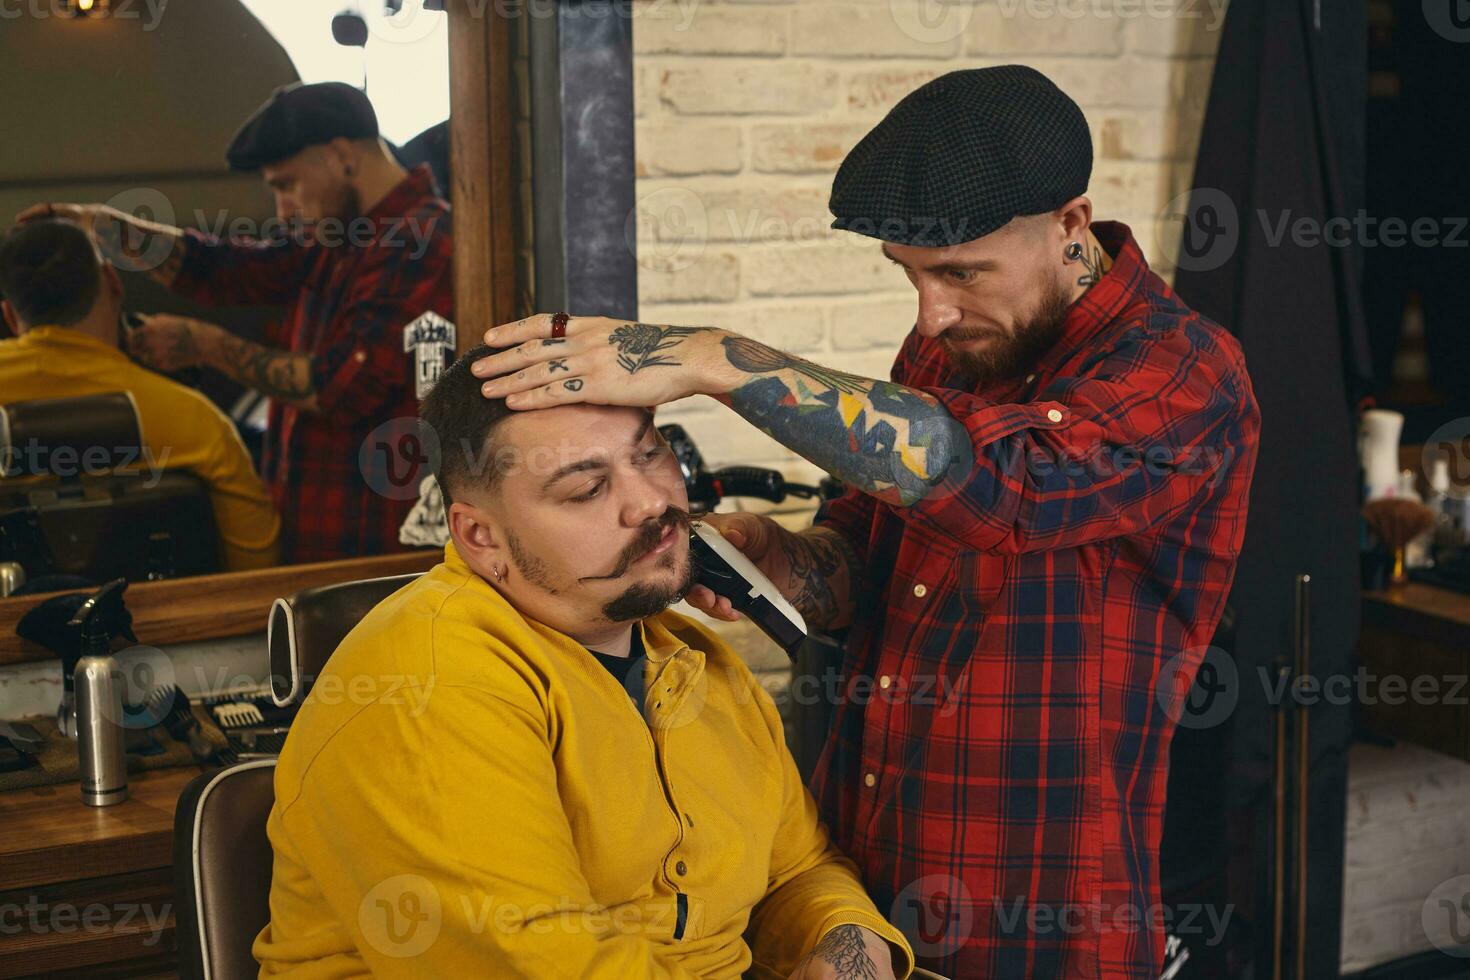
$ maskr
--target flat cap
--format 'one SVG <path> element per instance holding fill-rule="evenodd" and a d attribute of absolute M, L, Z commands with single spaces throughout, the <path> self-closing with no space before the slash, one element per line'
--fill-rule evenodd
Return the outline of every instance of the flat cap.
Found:
<path fill-rule="evenodd" d="M 893 243 L 925 247 L 949 246 L 980 238 L 1022 215 L 1047 213 L 1088 189 L 1093 157 L 1091 134 L 1079 106 L 1046 77 L 1030 67 L 1010 65 L 952 72 L 931 81 L 903 98 L 849 153 L 836 174 L 829 203 L 834 227 Z"/>
<path fill-rule="evenodd" d="M 249 171 L 289 158 L 309 146 L 323 144 L 337 138 L 357 139 L 378 137 L 379 133 L 377 117 L 370 102 L 362 91 L 341 81 L 308 84 L 294 83 L 277 89 L 263 105 L 247 119 L 233 138 L 226 153 L 226 159 L 231 169 Z"/>

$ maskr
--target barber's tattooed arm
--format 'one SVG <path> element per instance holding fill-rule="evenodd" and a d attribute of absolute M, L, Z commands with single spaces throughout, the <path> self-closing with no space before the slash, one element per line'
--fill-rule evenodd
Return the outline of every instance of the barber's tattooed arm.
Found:
<path fill-rule="evenodd" d="M 130 353 L 143 363 L 159 371 L 172 372 L 200 365 L 212 367 L 231 378 L 276 400 L 309 410 L 317 408 L 312 379 L 312 361 L 309 355 L 267 347 L 234 335 L 216 325 L 185 317 L 160 314 L 144 317 L 142 325 L 133 330 L 128 338 Z"/>
<path fill-rule="evenodd" d="M 721 341 L 727 361 L 745 377 L 726 394 L 716 396 L 769 435 L 844 482 L 893 504 L 909 506 L 924 498 L 954 466 L 968 467 L 970 447 L 961 428 L 933 396 L 900 385 L 827 369 L 742 336 L 727 333 Z"/>
<path fill-rule="evenodd" d="M 218 332 L 207 346 L 204 362 L 244 385 L 250 387 L 275 400 L 310 410 L 317 408 L 312 377 L 310 355 L 263 346 L 216 328 Z"/>

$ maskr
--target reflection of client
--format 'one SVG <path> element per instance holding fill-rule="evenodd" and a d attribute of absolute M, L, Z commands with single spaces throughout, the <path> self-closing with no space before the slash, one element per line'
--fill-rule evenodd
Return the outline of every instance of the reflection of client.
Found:
<path fill-rule="evenodd" d="M 777 709 L 739 658 L 711 633 L 667 609 L 691 585 L 687 501 L 679 468 L 646 409 L 576 406 L 518 414 L 480 394 L 467 366 L 483 348 L 449 368 L 422 408 L 445 450 L 439 469 L 452 537 L 444 562 L 373 609 L 336 650 L 294 723 L 279 763 L 269 833 L 275 852 L 270 922 L 253 947 L 266 975 L 290 971 L 413 977 L 735 977 L 751 968 L 760 977 L 905 977 L 913 960 L 902 935 L 875 910 L 850 863 L 831 843 L 787 749 Z"/>
<path fill-rule="evenodd" d="M 0 283 L 5 321 L 19 339 L 0 341 L 0 403 L 129 391 L 138 406 L 143 436 L 154 467 L 191 472 L 206 482 L 221 542 L 223 568 L 234 570 L 262 567 L 276 563 L 280 522 L 233 425 L 204 395 L 134 364 L 118 348 L 123 287 L 116 271 L 101 258 L 87 233 L 71 222 L 53 220 L 30 223 L 12 230 L 0 243 Z"/>

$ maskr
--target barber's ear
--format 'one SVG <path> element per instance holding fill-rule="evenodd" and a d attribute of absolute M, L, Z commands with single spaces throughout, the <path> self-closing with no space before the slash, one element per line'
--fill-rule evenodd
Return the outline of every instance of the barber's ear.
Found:
<path fill-rule="evenodd" d="M 1080 241 L 1090 226 L 1092 218 L 1092 207 L 1090 199 L 1080 194 L 1062 205 L 1055 213 L 1060 221 L 1065 242 Z"/>
<path fill-rule="evenodd" d="M 341 171 L 348 176 L 352 176 L 356 168 L 358 153 L 351 141 L 345 138 L 339 137 L 330 141 L 326 146 Z"/>

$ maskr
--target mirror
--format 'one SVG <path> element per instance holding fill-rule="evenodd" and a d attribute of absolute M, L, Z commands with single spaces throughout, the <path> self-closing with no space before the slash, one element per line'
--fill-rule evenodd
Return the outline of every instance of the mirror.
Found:
<path fill-rule="evenodd" d="M 162 236 L 130 235 L 117 258 L 117 341 L 73 330 L 78 321 L 0 325 L 0 406 L 27 405 L 0 421 L 0 441 L 10 446 L 0 492 L 0 582 L 35 594 L 126 574 L 135 582 L 335 561 L 337 579 L 357 577 L 343 562 L 406 552 L 397 530 L 417 502 L 426 462 L 411 440 L 416 398 L 457 350 L 452 267 L 478 261 L 492 282 L 508 273 L 482 256 L 454 256 L 447 228 L 435 225 L 450 188 L 450 15 L 429 0 L 43 0 L 6 19 L 0 38 L 0 77 L 14 96 L 7 104 L 9 146 L 0 161 L 0 226 L 37 203 L 101 203 L 143 219 L 228 239 L 257 238 L 312 243 L 236 254 L 221 246 L 177 248 Z M 371 140 L 344 137 L 345 149 L 309 161 L 315 172 L 271 164 L 264 173 L 232 171 L 225 156 L 238 127 L 278 88 L 300 80 L 364 87 L 386 146 L 378 160 Z M 134 404 L 137 419 L 102 417 L 95 403 L 53 402 L 122 391 Z M 487 216 L 467 213 L 456 217 L 473 249 Z M 133 471 L 113 470 L 118 448 L 140 448 Z M 500 31 L 496 18 L 478 18 L 459 29 L 471 35 Z M 85 453 L 87 438 L 108 442 L 107 465 Z M 266 262 L 292 248 L 306 258 Z M 171 317 L 211 325 L 203 334 Z M 492 47 L 456 42 L 467 53 Z M 96 301 L 109 299 L 105 274 Z M 47 239 L 28 248 L 62 248 Z"/>

